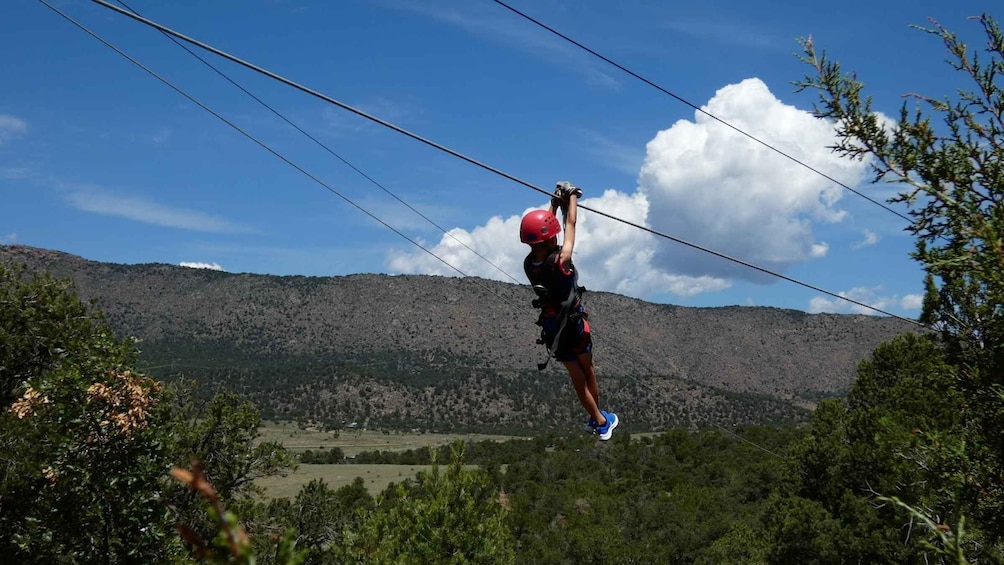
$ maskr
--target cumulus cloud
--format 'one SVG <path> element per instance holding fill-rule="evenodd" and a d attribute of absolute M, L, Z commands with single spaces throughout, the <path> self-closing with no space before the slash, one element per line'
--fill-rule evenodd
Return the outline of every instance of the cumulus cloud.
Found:
<path fill-rule="evenodd" d="M 716 277 L 681 275 L 657 270 L 652 263 L 656 242 L 654 236 L 622 223 L 584 212 L 579 217 L 576 240 L 585 243 L 578 245 L 573 259 L 583 274 L 580 283 L 590 288 L 637 296 L 663 292 L 686 296 L 727 288 L 732 283 Z M 429 250 L 444 261 L 422 251 L 400 250 L 391 253 L 388 264 L 392 271 L 411 274 L 457 275 L 456 271 L 446 264 L 452 265 L 467 275 L 524 283 L 523 261 L 528 249 L 518 238 L 520 220 L 531 208 L 507 218 L 493 217 L 484 225 L 469 231 L 458 228 L 449 231 Z M 648 208 L 646 197 L 639 193 L 629 195 L 613 190 L 608 190 L 599 197 L 582 199 L 582 204 L 644 226 Z M 495 268 L 474 253 L 472 248 L 493 263 Z"/>
<path fill-rule="evenodd" d="M 847 215 L 838 205 L 842 195 L 839 186 L 698 111 L 693 120 L 681 120 L 655 135 L 648 145 L 635 192 L 609 190 L 582 201 L 583 205 L 781 273 L 793 265 L 826 257 L 830 245 L 814 238 L 814 224 L 841 222 Z M 766 275 L 584 210 L 580 215 L 575 259 L 588 287 L 642 297 L 670 294 L 686 296 L 728 288 L 736 278 L 762 283 L 774 281 Z M 776 99 L 763 82 L 756 78 L 722 88 L 704 107 L 706 111 L 852 187 L 866 175 L 866 163 L 840 159 L 825 147 L 834 143 L 834 125 Z M 507 217 L 496 217 L 472 230 L 455 229 L 429 249 L 468 274 L 508 280 L 456 241 L 463 241 L 521 280 L 525 249 L 516 236 L 521 215 Z M 447 266 L 422 251 L 400 250 L 390 254 L 389 268 L 402 273 L 457 274 Z"/>
<path fill-rule="evenodd" d="M 218 263 L 192 262 L 180 262 L 179 266 L 198 269 L 206 269 L 220 271 L 225 271 Z"/>
<path fill-rule="evenodd" d="M 0 114 L 0 146 L 16 137 L 26 132 L 28 127 L 25 121 L 12 115 Z"/>
<path fill-rule="evenodd" d="M 649 141 L 647 158 L 639 176 L 639 191 L 648 196 L 651 205 L 650 222 L 658 229 L 775 271 L 784 271 L 795 264 L 823 256 L 827 249 L 825 242 L 815 241 L 812 230 L 813 222 L 840 222 L 847 214 L 837 206 L 841 196 L 841 187 L 698 111 L 694 121 L 681 120 Z M 858 184 L 865 173 L 865 164 L 851 160 L 842 160 L 825 147 L 834 143 L 834 125 L 776 99 L 761 80 L 753 78 L 720 89 L 703 110 L 849 185 Z M 675 246 L 660 246 L 655 264 L 673 272 L 763 281 L 763 275 L 707 255 L 698 255 Z"/>
<path fill-rule="evenodd" d="M 467 275 L 511 281 L 510 276 L 522 283 L 522 259 L 526 249 L 513 234 L 518 234 L 521 215 L 504 218 L 497 216 L 491 218 L 483 225 L 469 231 L 459 228 L 451 229 L 443 236 L 438 244 L 425 245 L 436 257 L 420 250 L 392 250 L 388 260 L 388 267 L 394 271 L 407 274 L 424 274 L 455 275 L 459 274 L 450 265 Z M 470 250 L 475 250 L 483 259 Z M 489 265 L 488 260 L 496 266 Z"/>
<path fill-rule="evenodd" d="M 902 296 L 896 294 L 886 295 L 882 286 L 874 287 L 857 287 L 847 291 L 837 292 L 838 295 L 884 310 L 897 309 L 905 311 L 915 311 L 921 309 L 923 298 L 922 294 L 909 294 Z M 882 315 L 875 311 L 841 299 L 830 297 L 818 296 L 811 299 L 808 310 L 811 313 L 844 313 L 848 312 L 860 314 Z"/>

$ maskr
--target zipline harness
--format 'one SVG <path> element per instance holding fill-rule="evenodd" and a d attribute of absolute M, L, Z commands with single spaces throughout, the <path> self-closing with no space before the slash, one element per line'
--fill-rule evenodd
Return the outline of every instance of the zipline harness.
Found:
<path fill-rule="evenodd" d="M 570 324 L 589 319 L 582 305 L 582 296 L 586 289 L 578 284 L 578 272 L 570 260 L 567 270 L 561 263 L 561 247 L 555 241 L 555 246 L 550 250 L 543 261 L 537 262 L 533 251 L 524 258 L 524 271 L 536 296 L 531 303 L 533 307 L 541 310 L 536 323 L 541 329 L 541 335 L 536 342 L 546 346 L 547 356 L 544 361 L 537 364 L 538 370 L 545 370 L 551 358 L 556 356 L 565 329 Z M 530 220 L 533 225 L 521 226 L 521 238 L 524 242 L 535 237 L 533 233 L 539 230 L 541 236 L 552 234 L 556 235 L 561 230 L 554 217 L 548 212 L 541 210 L 528 216 L 524 221 Z M 562 190 L 579 190 L 567 183 L 559 183 L 555 194 L 560 195 Z M 562 205 L 563 219 L 568 210 Z M 557 323 L 556 332 L 552 326 Z M 523 231 L 524 227 L 529 228 L 527 232 Z"/>

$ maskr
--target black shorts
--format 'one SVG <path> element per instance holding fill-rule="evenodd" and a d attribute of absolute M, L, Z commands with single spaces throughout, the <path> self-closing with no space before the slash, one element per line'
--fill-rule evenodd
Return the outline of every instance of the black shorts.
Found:
<path fill-rule="evenodd" d="M 557 346 L 554 350 L 554 358 L 560 362 L 572 361 L 582 354 L 591 352 L 592 348 L 591 333 L 589 323 L 583 308 L 580 306 L 577 312 L 572 315 L 561 332 Z M 557 318 L 544 318 L 542 324 L 545 343 L 550 349 L 559 328 L 559 324 Z"/>

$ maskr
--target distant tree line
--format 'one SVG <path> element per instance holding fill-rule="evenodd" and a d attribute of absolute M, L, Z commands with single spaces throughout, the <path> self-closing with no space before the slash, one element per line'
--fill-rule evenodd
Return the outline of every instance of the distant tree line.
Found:
<path fill-rule="evenodd" d="M 345 456 L 343 450 L 337 447 L 333 447 L 328 450 L 320 449 L 316 451 L 308 449 L 298 455 L 299 462 L 306 464 L 337 464 L 345 462 Z"/>

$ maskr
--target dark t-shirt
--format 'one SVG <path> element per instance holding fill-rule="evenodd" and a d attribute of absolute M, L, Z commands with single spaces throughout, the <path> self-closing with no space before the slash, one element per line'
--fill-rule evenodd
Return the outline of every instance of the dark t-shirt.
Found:
<path fill-rule="evenodd" d="M 524 261 L 524 271 L 532 286 L 542 286 L 547 292 L 542 296 L 538 293 L 543 317 L 555 317 L 560 313 L 562 303 L 566 301 L 577 285 L 575 269 L 570 261 L 567 271 L 558 262 L 560 255 L 560 247 L 555 246 L 549 253 L 546 259 L 540 263 L 534 262 L 533 253 L 528 254 Z"/>

